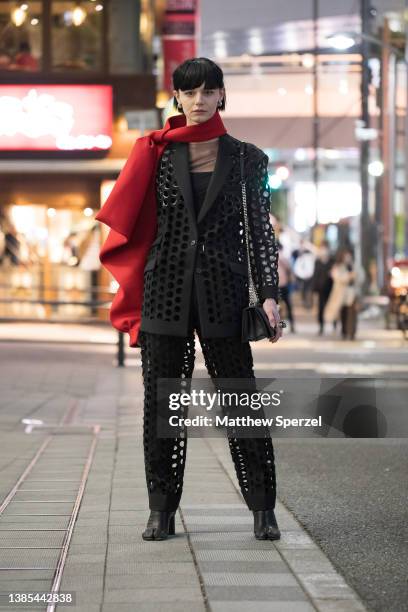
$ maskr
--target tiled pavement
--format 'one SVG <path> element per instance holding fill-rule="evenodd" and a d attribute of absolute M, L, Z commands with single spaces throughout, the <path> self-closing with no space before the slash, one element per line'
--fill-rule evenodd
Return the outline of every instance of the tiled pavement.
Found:
<path fill-rule="evenodd" d="M 252 518 L 239 493 L 226 439 L 189 439 L 183 500 L 176 521 L 176 536 L 161 542 L 144 542 L 140 536 L 149 516 L 143 466 L 142 427 L 142 389 L 140 367 L 130 367 L 125 370 L 103 367 L 93 370 L 93 383 L 90 382 L 91 364 L 84 367 L 85 377 L 79 374 L 69 382 L 62 368 L 45 372 L 40 365 L 30 381 L 47 381 L 47 393 L 39 382 L 28 395 L 24 386 L 16 383 L 2 399 L 0 445 L 1 477 L 0 492 L 3 500 L 42 445 L 46 446 L 0 517 L 0 591 L 42 591 L 50 589 L 82 475 L 94 438 L 91 426 L 101 424 L 87 481 L 65 560 L 60 591 L 75 591 L 76 604 L 65 609 L 87 612 L 156 612 L 179 611 L 182 607 L 192 611 L 235 612 L 256 610 L 262 612 L 354 612 L 366 610 L 357 596 L 336 571 L 320 549 L 280 502 L 275 513 L 283 535 L 279 542 L 260 542 L 253 537 Z M 20 419 L 29 415 L 61 428 L 42 432 L 24 433 Z M 66 394 L 67 386 L 74 390 L 74 398 Z"/>

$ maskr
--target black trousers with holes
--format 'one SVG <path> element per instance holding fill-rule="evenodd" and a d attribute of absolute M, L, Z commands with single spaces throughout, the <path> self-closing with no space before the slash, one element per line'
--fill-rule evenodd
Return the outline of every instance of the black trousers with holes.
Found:
<path fill-rule="evenodd" d="M 187 446 L 187 435 L 181 438 L 157 438 L 156 426 L 158 410 L 156 398 L 157 378 L 192 378 L 195 359 L 195 344 L 194 329 L 196 329 L 200 342 L 207 370 L 211 378 L 254 378 L 252 351 L 249 343 L 242 343 L 240 337 L 212 338 L 202 338 L 199 325 L 195 287 L 193 287 L 190 317 L 189 333 L 187 337 L 172 336 L 139 331 L 144 389 L 144 418 L 143 437 L 146 481 L 149 499 L 150 510 L 172 511 L 178 508 L 182 493 Z M 242 438 L 228 437 L 228 443 L 241 491 L 249 510 L 274 509 L 276 501 L 276 483 L 274 451 L 269 431 L 265 429 L 264 438 Z"/>

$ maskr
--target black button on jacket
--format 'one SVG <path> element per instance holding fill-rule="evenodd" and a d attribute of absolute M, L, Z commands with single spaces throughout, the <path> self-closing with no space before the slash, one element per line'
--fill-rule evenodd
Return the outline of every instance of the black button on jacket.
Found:
<path fill-rule="evenodd" d="M 220 137 L 216 164 L 197 216 L 189 168 L 189 143 L 170 143 L 165 149 L 159 162 L 156 175 L 158 233 L 149 251 L 145 267 L 141 330 L 156 333 L 179 336 L 187 336 L 192 291 L 196 290 L 202 337 L 241 336 L 242 309 L 248 305 L 248 270 L 240 178 L 239 153 L 239 141 L 227 134 Z M 252 276 L 261 302 L 268 297 L 278 298 L 278 251 L 274 233 L 269 217 L 268 157 L 255 145 L 247 143 L 245 161 L 248 219 L 250 230 L 250 255 Z"/>

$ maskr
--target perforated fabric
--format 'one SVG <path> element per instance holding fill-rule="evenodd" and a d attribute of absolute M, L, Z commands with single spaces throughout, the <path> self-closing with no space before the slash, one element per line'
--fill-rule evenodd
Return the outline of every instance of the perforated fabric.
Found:
<path fill-rule="evenodd" d="M 162 334 L 186 337 L 193 281 L 197 286 L 202 337 L 207 338 L 238 336 L 241 332 L 242 309 L 248 305 L 248 276 L 239 166 L 239 141 L 227 134 L 220 137 L 216 165 L 200 213 L 196 218 L 189 168 L 188 143 L 173 143 L 164 150 L 156 174 L 158 235 L 149 252 L 145 268 L 141 330 Z M 268 157 L 253 144 L 248 143 L 245 164 L 248 198 L 248 213 L 251 235 L 250 255 L 253 276 L 261 301 L 268 297 L 278 298 L 278 251 L 273 229 L 269 219 L 269 188 L 267 171 Z"/>
<path fill-rule="evenodd" d="M 208 373 L 214 382 L 218 378 L 254 378 L 252 353 L 249 343 L 242 343 L 240 338 L 234 337 L 203 339 L 198 319 L 197 297 L 194 290 L 189 325 L 189 331 L 187 337 L 177 337 L 140 331 L 142 367 L 144 386 L 144 451 L 147 489 L 149 497 L 149 507 L 153 510 L 175 510 L 181 499 L 187 448 L 187 430 L 183 429 L 181 438 L 158 438 L 156 432 L 158 406 L 157 405 L 157 379 L 161 377 L 166 378 L 192 378 L 195 360 L 195 345 L 194 328 L 197 331 Z M 228 442 L 238 481 L 242 494 L 250 510 L 261 510 L 275 507 L 276 499 L 276 483 L 274 451 L 269 431 L 265 430 L 263 438 L 243 438 L 229 437 Z M 186 416 L 185 409 L 178 412 L 178 416 Z"/>
<path fill-rule="evenodd" d="M 247 173 L 250 178 L 247 189 L 248 193 L 248 221 L 250 228 L 250 248 L 251 270 L 259 297 L 264 299 L 270 297 L 277 299 L 277 288 L 279 284 L 278 267 L 278 250 L 273 229 L 271 225 L 269 216 L 270 208 L 270 192 L 268 170 L 268 157 L 264 155 L 254 161 L 251 158 Z"/>

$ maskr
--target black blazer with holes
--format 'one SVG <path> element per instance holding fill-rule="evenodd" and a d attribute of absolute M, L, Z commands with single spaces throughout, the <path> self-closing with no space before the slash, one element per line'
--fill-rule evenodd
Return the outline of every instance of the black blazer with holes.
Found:
<path fill-rule="evenodd" d="M 148 255 L 145 267 L 141 331 L 180 336 L 187 336 L 192 291 L 196 290 L 202 337 L 241 336 L 242 309 L 248 305 L 248 276 L 239 162 L 239 140 L 226 134 L 220 137 L 217 159 L 204 201 L 197 218 L 195 210 L 189 170 L 189 143 L 170 143 L 163 152 L 156 174 L 158 231 Z M 245 161 L 248 218 L 251 239 L 250 246 L 251 270 L 261 303 L 267 297 L 278 299 L 278 249 L 269 215 L 268 157 L 255 145 L 247 143 Z"/>

